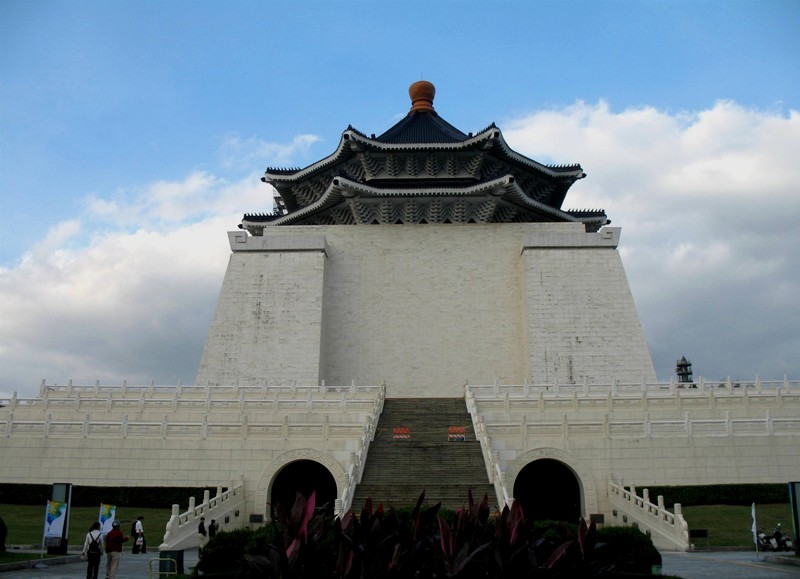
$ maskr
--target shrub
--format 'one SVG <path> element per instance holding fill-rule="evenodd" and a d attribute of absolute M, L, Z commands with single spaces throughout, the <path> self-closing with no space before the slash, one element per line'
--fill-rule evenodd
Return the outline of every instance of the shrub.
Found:
<path fill-rule="evenodd" d="M 614 572 L 649 574 L 653 565 L 661 565 L 662 559 L 660 554 L 653 544 L 651 538 L 637 528 L 631 527 L 605 527 L 598 530 L 598 543 L 599 557 L 602 562 L 602 566 L 606 568 L 613 567 Z"/>
<path fill-rule="evenodd" d="M 487 496 L 478 504 L 469 493 L 467 506 L 453 513 L 440 513 L 440 505 L 424 507 L 424 491 L 411 511 L 384 510 L 381 504 L 374 508 L 369 498 L 358 516 L 350 510 L 339 520 L 323 509 L 315 509 L 314 493 L 307 500 L 298 494 L 294 506 L 288 511 L 277 505 L 275 522 L 256 531 L 244 530 L 217 534 L 201 552 L 198 570 L 208 577 L 305 579 L 318 577 L 388 579 L 411 577 L 422 579 L 445 577 L 463 579 L 482 579 L 587 577 L 610 573 L 647 573 L 662 560 L 647 536 L 634 528 L 609 528 L 597 531 L 594 524 L 588 525 L 582 520 L 579 526 L 558 522 L 526 522 L 519 502 L 491 516 Z"/>

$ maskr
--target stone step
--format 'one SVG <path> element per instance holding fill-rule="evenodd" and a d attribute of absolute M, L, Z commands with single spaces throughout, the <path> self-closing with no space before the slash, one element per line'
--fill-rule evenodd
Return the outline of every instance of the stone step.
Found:
<path fill-rule="evenodd" d="M 467 504 L 470 489 L 477 501 L 488 493 L 491 505 L 495 503 L 494 490 L 487 477 L 480 445 L 475 438 L 471 420 L 463 399 L 386 399 L 378 425 L 376 437 L 371 443 L 362 479 L 354 495 L 353 508 L 360 509 L 368 497 L 372 497 L 374 504 L 382 503 L 396 508 L 415 504 L 422 490 L 426 489 L 426 503 L 431 504 L 438 502 L 449 508 L 460 508 Z M 450 426 L 464 427 L 465 441 L 451 441 L 447 435 Z M 409 439 L 396 439 L 394 435 L 407 433 Z M 408 430 L 395 433 L 395 428 L 403 428 Z"/>

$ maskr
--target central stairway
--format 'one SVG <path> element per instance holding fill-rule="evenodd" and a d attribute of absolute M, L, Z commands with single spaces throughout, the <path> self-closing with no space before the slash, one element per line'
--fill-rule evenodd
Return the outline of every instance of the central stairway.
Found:
<path fill-rule="evenodd" d="M 471 419 L 462 398 L 404 398 L 385 400 L 376 435 L 371 443 L 362 479 L 354 494 L 352 508 L 355 513 L 361 512 L 367 498 L 371 497 L 376 507 L 379 503 L 396 508 L 415 504 L 421 492 L 425 490 L 425 503 L 429 505 L 441 502 L 443 507 L 457 509 L 467 505 L 469 489 L 476 501 L 481 501 L 485 493 L 489 495 L 489 506 L 498 507 L 493 487 L 488 479 L 480 445 L 475 437 Z"/>

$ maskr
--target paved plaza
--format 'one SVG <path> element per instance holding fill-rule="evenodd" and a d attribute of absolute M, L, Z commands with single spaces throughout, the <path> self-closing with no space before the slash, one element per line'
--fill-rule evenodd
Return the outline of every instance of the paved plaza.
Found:
<path fill-rule="evenodd" d="M 793 566 L 777 563 L 768 555 L 766 560 L 756 560 L 755 552 L 728 552 L 663 553 L 662 574 L 678 576 L 684 579 L 787 579 L 793 577 L 800 577 L 800 566 Z M 46 579 L 84 579 L 86 572 L 86 562 L 80 562 L 52 565 L 46 569 L 30 569 L 11 571 L 0 573 L 1 579 Z M 132 555 L 128 552 L 123 554 L 117 579 L 140 579 L 149 577 L 148 570 L 149 561 L 157 557 L 159 553 L 150 553 L 143 555 Z M 198 560 L 197 549 L 184 551 L 184 570 L 188 573 Z M 101 578 L 104 569 L 101 565 Z"/>
<path fill-rule="evenodd" d="M 30 579 L 40 578 L 59 579 L 85 579 L 87 565 L 86 561 L 80 561 L 76 555 L 76 562 L 60 564 L 50 564 L 44 569 L 26 569 L 0 572 L 0 578 L 5 579 L 25 578 Z M 157 559 L 160 554 L 156 551 L 134 555 L 127 551 L 122 553 L 117 579 L 145 579 L 150 577 L 151 560 Z M 198 561 L 198 549 L 184 550 L 184 571 L 188 574 Z M 101 563 L 99 577 L 104 578 L 106 558 L 104 554 Z M 158 563 L 152 563 L 152 570 L 158 569 Z M 158 577 L 155 573 L 152 577 Z"/>

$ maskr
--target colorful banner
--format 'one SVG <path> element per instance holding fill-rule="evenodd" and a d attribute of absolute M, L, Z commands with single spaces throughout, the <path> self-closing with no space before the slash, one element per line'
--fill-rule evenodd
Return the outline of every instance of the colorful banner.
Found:
<path fill-rule="evenodd" d="M 101 527 L 101 531 L 104 535 L 108 533 L 112 530 L 112 525 L 115 519 L 116 506 L 108 504 L 101 504 L 100 507 L 99 520 Z"/>
<path fill-rule="evenodd" d="M 753 535 L 753 539 L 757 549 L 758 543 L 758 532 L 756 518 L 756 512 L 755 503 L 753 502 L 751 507 L 752 521 L 752 525 L 751 530 Z"/>
<path fill-rule="evenodd" d="M 49 500 L 46 509 L 45 528 L 44 537 L 62 537 L 66 518 L 67 506 L 67 502 L 62 502 Z"/>

